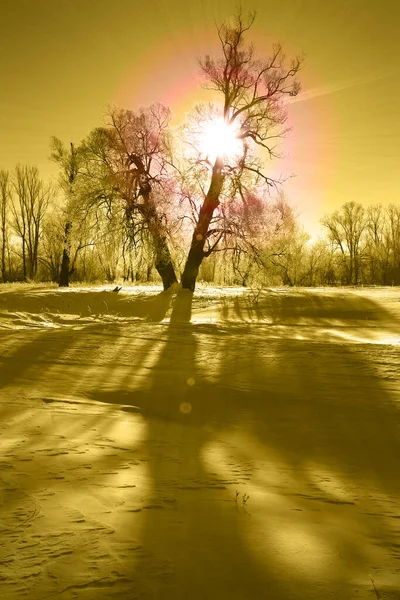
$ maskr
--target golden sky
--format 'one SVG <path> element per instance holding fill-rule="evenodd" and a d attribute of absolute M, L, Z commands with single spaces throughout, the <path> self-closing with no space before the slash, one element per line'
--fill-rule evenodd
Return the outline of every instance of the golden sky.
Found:
<path fill-rule="evenodd" d="M 0 0 L 0 167 L 11 169 L 18 162 L 38 165 L 44 178 L 54 175 L 57 168 L 48 161 L 50 136 L 54 135 L 66 142 L 77 142 L 102 121 L 107 103 L 133 109 L 159 100 L 170 105 L 178 122 L 195 101 L 208 99 L 207 92 L 201 89 L 196 57 L 218 50 L 215 24 L 234 14 L 237 1 L 223 0 Z M 320 217 L 351 199 L 365 204 L 399 202 L 400 140 L 400 0 L 255 0 L 242 3 L 243 8 L 257 10 L 257 19 L 252 31 L 252 38 L 260 55 L 268 54 L 272 42 L 281 41 L 288 55 L 306 54 L 305 66 L 300 75 L 303 91 L 289 108 L 292 130 L 282 145 L 283 159 L 268 166 L 274 173 L 295 174 L 286 184 L 287 196 L 297 207 L 307 231 L 316 235 Z"/>

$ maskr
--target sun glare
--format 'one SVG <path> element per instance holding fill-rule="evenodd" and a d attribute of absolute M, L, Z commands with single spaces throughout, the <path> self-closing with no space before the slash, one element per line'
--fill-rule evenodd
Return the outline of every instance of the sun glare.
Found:
<path fill-rule="evenodd" d="M 199 137 L 200 151 L 202 156 L 207 159 L 213 164 L 218 156 L 228 159 L 234 158 L 240 155 L 243 150 L 243 145 L 242 140 L 238 139 L 238 131 L 237 127 L 231 125 L 227 125 L 222 118 L 220 119 L 215 119 L 205 125 Z"/>

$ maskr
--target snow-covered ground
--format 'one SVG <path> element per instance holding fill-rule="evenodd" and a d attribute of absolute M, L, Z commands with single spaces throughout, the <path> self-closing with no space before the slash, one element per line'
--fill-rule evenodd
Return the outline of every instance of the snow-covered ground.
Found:
<path fill-rule="evenodd" d="M 271 289 L 257 293 L 242 289 L 198 288 L 192 300 L 190 293 L 161 293 L 158 287 L 125 287 L 115 294 L 111 286 L 57 290 L 56 286 L 0 285 L 0 399 L 0 596 L 3 600 L 62 598 L 141 600 L 233 600 L 400 599 L 400 289 L 329 289 L 297 290 Z"/>

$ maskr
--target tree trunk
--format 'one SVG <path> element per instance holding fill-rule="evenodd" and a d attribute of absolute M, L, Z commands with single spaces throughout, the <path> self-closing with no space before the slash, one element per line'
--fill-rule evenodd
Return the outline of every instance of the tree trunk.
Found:
<path fill-rule="evenodd" d="M 2 281 L 4 284 L 7 280 L 6 260 L 5 243 L 3 239 L 2 244 L 2 260 L 1 258 L 2 266 Z"/>
<path fill-rule="evenodd" d="M 34 236 L 33 243 L 32 251 L 31 268 L 31 278 L 33 279 L 35 278 L 37 274 L 38 262 L 38 242 L 37 233 L 36 231 Z"/>
<path fill-rule="evenodd" d="M 166 235 L 164 231 L 164 227 L 151 198 L 149 191 L 142 190 L 142 194 L 143 201 L 143 205 L 141 205 L 141 213 L 145 220 L 153 240 L 155 253 L 155 267 L 162 280 L 164 291 L 174 284 L 178 282 L 167 242 Z"/>
<path fill-rule="evenodd" d="M 22 249 L 23 269 L 23 280 L 26 281 L 27 281 L 27 274 L 26 255 L 26 246 L 25 237 L 23 237 L 22 240 Z"/>
<path fill-rule="evenodd" d="M 202 235 L 198 233 L 198 228 L 196 227 L 196 233 L 193 237 L 187 260 L 185 266 L 182 276 L 182 288 L 194 292 L 199 269 L 204 257 L 204 243 L 202 239 L 198 239 L 197 235 Z"/>
<path fill-rule="evenodd" d="M 3 228 L 2 245 L 1 254 L 2 274 L 2 281 L 4 284 L 7 280 L 7 276 L 6 255 L 6 240 L 4 230 Z"/>
<path fill-rule="evenodd" d="M 6 203 L 4 200 L 2 204 L 1 221 L 2 243 L 1 253 L 2 277 L 3 284 L 7 281 L 7 274 L 6 257 L 7 235 L 7 231 L 6 208 Z"/>
<path fill-rule="evenodd" d="M 194 291 L 199 269 L 204 257 L 208 255 L 204 250 L 210 223 L 214 212 L 219 203 L 219 197 L 223 186 L 222 162 L 219 157 L 214 164 L 212 176 L 208 192 L 201 207 L 198 220 L 193 235 L 191 245 L 188 256 L 182 276 L 182 288 Z"/>
<path fill-rule="evenodd" d="M 72 222 L 67 222 L 65 226 L 64 237 L 64 245 L 61 265 L 59 281 L 59 287 L 69 287 L 70 267 L 70 257 L 71 245 L 70 234 L 72 227 Z"/>

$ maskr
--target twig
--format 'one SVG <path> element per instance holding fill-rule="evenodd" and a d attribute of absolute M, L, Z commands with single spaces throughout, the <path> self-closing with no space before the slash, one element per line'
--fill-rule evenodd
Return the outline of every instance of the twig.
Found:
<path fill-rule="evenodd" d="M 373 588 L 375 592 L 377 600 L 380 600 L 382 597 L 380 593 L 379 592 L 376 587 L 373 579 L 372 578 L 371 574 L 369 575 L 373 586 Z"/>

